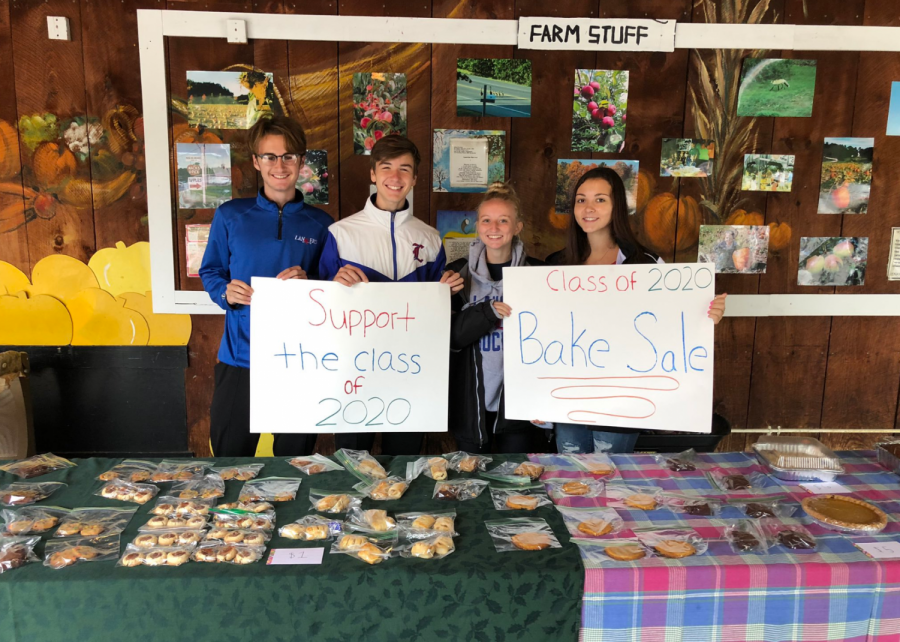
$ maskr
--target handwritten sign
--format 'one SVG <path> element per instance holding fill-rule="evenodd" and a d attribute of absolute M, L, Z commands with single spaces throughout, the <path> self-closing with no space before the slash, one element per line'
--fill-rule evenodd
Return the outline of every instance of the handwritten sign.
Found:
<path fill-rule="evenodd" d="M 512 307 L 512 316 L 504 320 L 504 352 L 506 416 L 515 419 L 552 421 L 578 424 L 703 433 L 711 432 L 713 371 L 713 321 L 706 316 L 714 294 L 714 275 L 710 267 L 699 264 L 642 265 L 504 268 L 504 301 Z"/>
<path fill-rule="evenodd" d="M 881 542 L 852 542 L 854 545 L 868 556 L 874 559 L 895 559 L 900 558 L 900 542 L 892 541 L 883 541 Z"/>
<path fill-rule="evenodd" d="M 674 51 L 676 22 L 672 20 L 634 19 L 600 19 L 578 18 L 523 17 L 519 20 L 518 47 L 522 49 L 667 52 Z"/>
<path fill-rule="evenodd" d="M 324 548 L 288 548 L 286 549 L 271 549 L 265 565 L 321 565 L 323 560 Z"/>
<path fill-rule="evenodd" d="M 447 431 L 447 417 L 450 306 L 448 286 L 434 283 L 366 283 L 349 287 L 333 282 L 252 278 L 253 293 L 251 306 L 251 433 L 305 433 Z"/>

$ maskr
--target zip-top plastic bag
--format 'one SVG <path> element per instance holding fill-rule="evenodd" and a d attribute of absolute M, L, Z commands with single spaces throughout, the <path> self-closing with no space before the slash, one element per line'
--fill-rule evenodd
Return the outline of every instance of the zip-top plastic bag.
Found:
<path fill-rule="evenodd" d="M 596 453 L 573 454 L 565 454 L 551 455 L 550 457 L 554 459 L 563 459 L 568 463 L 567 467 L 608 481 L 619 477 L 618 469 L 608 454 L 604 452 L 594 452 Z"/>
<path fill-rule="evenodd" d="M 278 532 L 279 536 L 289 539 L 312 541 L 317 540 L 330 540 L 343 533 L 343 521 L 328 518 L 318 515 L 306 515 L 296 521 L 281 527 Z"/>
<path fill-rule="evenodd" d="M 156 471 L 151 476 L 150 480 L 154 483 L 166 483 L 176 481 L 185 481 L 195 477 L 202 476 L 207 468 L 213 466 L 215 462 L 200 460 L 164 460 L 158 464 Z"/>
<path fill-rule="evenodd" d="M 756 520 L 750 519 L 732 522 L 726 526 L 724 532 L 725 537 L 729 542 L 733 551 L 738 554 L 745 553 L 765 554 L 770 546 L 767 538 Z"/>
<path fill-rule="evenodd" d="M 580 554 L 586 565 L 604 564 L 602 565 L 629 564 L 655 555 L 654 551 L 647 549 L 641 541 L 635 538 L 593 539 L 574 537 L 570 541 L 577 545 Z"/>
<path fill-rule="evenodd" d="M 257 513 L 273 511 L 275 510 L 274 505 L 268 502 L 230 502 L 218 505 L 218 508 L 223 509 L 233 509 Z"/>
<path fill-rule="evenodd" d="M 118 479 L 107 482 L 93 494 L 104 498 L 140 504 L 145 504 L 155 497 L 159 491 L 158 487 L 153 484 L 140 484 Z"/>
<path fill-rule="evenodd" d="M 158 531 L 170 529 L 202 529 L 206 527 L 208 523 L 208 515 L 190 515 L 182 516 L 174 514 L 168 515 L 157 515 L 151 516 L 147 522 L 138 528 L 138 532 Z"/>
<path fill-rule="evenodd" d="M 676 454 L 655 454 L 654 459 L 660 466 L 674 473 L 694 472 L 701 468 L 701 464 L 697 459 L 697 452 L 692 448 Z"/>
<path fill-rule="evenodd" d="M 179 546 L 144 548 L 129 544 L 115 566 L 133 567 L 138 566 L 179 566 L 190 561 L 194 546 Z"/>
<path fill-rule="evenodd" d="M 397 524 L 396 520 L 388 515 L 387 511 L 380 509 L 363 510 L 359 508 L 351 508 L 348 512 L 345 524 L 345 529 L 353 532 L 376 533 L 393 531 L 397 531 Z"/>
<path fill-rule="evenodd" d="M 545 520 L 538 518 L 510 518 L 484 522 L 497 552 L 522 551 L 535 551 L 550 548 L 562 548 L 549 525 Z"/>
<path fill-rule="evenodd" d="M 389 476 L 383 466 L 367 451 L 363 450 L 354 450 L 343 448 L 335 451 L 335 458 L 352 474 L 363 481 L 384 480 Z"/>
<path fill-rule="evenodd" d="M 407 531 L 416 536 L 429 536 L 433 534 L 447 534 L 453 536 L 457 535 L 455 530 L 456 510 L 449 511 L 419 512 L 408 512 L 396 514 L 395 518 L 401 531 Z"/>
<path fill-rule="evenodd" d="M 719 467 L 714 467 L 706 471 L 707 476 L 712 482 L 715 487 L 726 493 L 758 494 L 764 492 L 766 476 L 758 472 L 754 472 L 746 474 L 732 471 Z"/>
<path fill-rule="evenodd" d="M 424 473 L 428 477 L 436 481 L 446 480 L 450 466 L 450 462 L 443 457 L 436 456 L 434 457 L 422 457 L 412 462 L 408 462 L 406 476 L 407 480 L 414 480 Z"/>
<path fill-rule="evenodd" d="M 398 542 L 396 531 L 377 534 L 372 533 L 366 535 L 347 533 L 340 535 L 330 548 L 329 554 L 346 554 L 372 565 L 380 563 L 390 558 L 392 553 Z"/>
<path fill-rule="evenodd" d="M 652 528 L 641 529 L 635 528 L 633 533 L 648 549 L 652 549 L 658 556 L 673 559 L 680 559 L 691 556 L 704 554 L 708 549 L 708 544 L 694 529 L 680 528 L 672 528 L 668 529 Z"/>
<path fill-rule="evenodd" d="M 46 453 L 33 456 L 26 459 L 13 462 L 0 466 L 0 470 L 10 473 L 17 476 L 22 479 L 28 479 L 43 475 L 54 471 L 76 466 L 76 464 L 67 459 L 55 455 L 51 453 Z"/>
<path fill-rule="evenodd" d="M 422 538 L 411 538 L 402 534 L 398 545 L 395 551 L 399 556 L 408 558 L 410 557 L 429 560 L 434 559 L 441 559 L 454 552 L 455 548 L 454 540 L 451 536 L 444 534 L 435 534 Z"/>
<path fill-rule="evenodd" d="M 260 529 L 229 529 L 212 527 L 205 535 L 204 541 L 214 540 L 229 544 L 240 544 L 256 546 L 264 546 L 271 538 L 268 531 Z"/>
<path fill-rule="evenodd" d="M 594 498 L 602 496 L 605 485 L 603 481 L 591 478 L 577 479 L 569 479 L 547 478 L 545 477 L 542 481 L 550 497 L 555 500 L 576 497 Z"/>
<path fill-rule="evenodd" d="M 294 478 L 276 477 L 267 477 L 246 482 L 240 491 L 239 502 L 257 502 L 261 501 L 278 502 L 291 501 L 295 499 L 302 480 Z"/>
<path fill-rule="evenodd" d="M 318 474 L 331 471 L 344 471 L 344 467 L 327 457 L 316 454 L 312 455 L 292 458 L 285 461 L 302 472 L 308 475 Z"/>
<path fill-rule="evenodd" d="M 757 519 L 764 518 L 789 518 L 795 513 L 799 506 L 786 495 L 748 498 L 733 498 L 727 500 L 727 504 L 738 508 L 749 518 Z"/>
<path fill-rule="evenodd" d="M 613 508 L 597 507 L 573 507 L 556 505 L 556 509 L 562 516 L 567 529 L 573 537 L 598 537 L 617 534 L 624 529 L 624 521 Z"/>
<path fill-rule="evenodd" d="M 136 483 L 149 482 L 153 473 L 157 470 L 157 464 L 149 461 L 133 459 L 127 459 L 97 476 L 97 479 L 101 481 L 110 481 L 119 479 Z"/>
<path fill-rule="evenodd" d="M 0 489 L 0 503 L 10 506 L 16 506 L 29 505 L 45 499 L 49 497 L 54 493 L 63 488 L 67 487 L 67 484 L 59 482 L 14 482 Z"/>
<path fill-rule="evenodd" d="M 231 466 L 213 467 L 209 469 L 211 473 L 218 475 L 224 481 L 248 481 L 256 478 L 261 470 L 265 467 L 263 463 L 256 463 L 254 464 L 244 464 Z"/>
<path fill-rule="evenodd" d="M 383 501 L 400 499 L 409 487 L 409 482 L 404 478 L 392 476 L 380 481 L 367 481 L 361 482 L 353 486 L 354 489 L 373 500 L 379 501 Z"/>
<path fill-rule="evenodd" d="M 659 495 L 658 499 L 661 506 L 671 511 L 676 513 L 700 517 L 713 517 L 719 515 L 721 511 L 722 505 L 720 501 L 699 496 L 676 493 L 667 493 L 665 492 Z"/>
<path fill-rule="evenodd" d="M 169 491 L 169 494 L 180 499 L 213 499 L 223 497 L 225 493 L 225 484 L 223 478 L 217 474 L 208 474 L 201 477 L 196 477 L 192 479 L 173 483 Z"/>
<path fill-rule="evenodd" d="M 492 462 L 493 458 L 487 455 L 475 454 L 470 454 L 463 451 L 457 451 L 443 455 L 449 462 L 450 469 L 462 473 L 469 473 L 479 471 L 485 471 L 488 464 Z"/>
<path fill-rule="evenodd" d="M 207 515 L 211 507 L 215 506 L 216 498 L 210 498 L 206 499 L 200 498 L 186 500 L 171 496 L 159 496 L 155 505 L 149 512 L 154 515 L 164 515 L 175 514 L 180 516 L 197 515 Z"/>
<path fill-rule="evenodd" d="M 118 559 L 120 544 L 120 534 L 93 537 L 80 537 L 53 539 L 47 541 L 44 552 L 45 556 L 43 564 L 55 569 L 59 569 L 87 562 L 95 562 L 113 560 Z"/>
<path fill-rule="evenodd" d="M 173 546 L 192 547 L 200 543 L 206 535 L 206 531 L 202 529 L 175 528 L 166 530 L 149 532 L 142 532 L 133 540 L 131 544 L 142 549 Z"/>
<path fill-rule="evenodd" d="M 212 528 L 239 529 L 272 530 L 275 528 L 276 520 L 276 515 L 275 511 L 270 511 L 258 513 L 251 511 L 245 511 L 237 509 L 228 509 L 214 508 L 210 510 L 211 524 Z"/>
<path fill-rule="evenodd" d="M 310 488 L 309 497 L 312 510 L 332 514 L 340 514 L 345 513 L 352 507 L 361 507 L 362 495 L 355 491 L 336 491 Z"/>
<path fill-rule="evenodd" d="M 61 518 L 65 516 L 71 509 L 53 506 L 27 506 L 19 509 L 5 509 L 0 512 L 3 522 L 3 534 L 10 536 L 21 536 L 45 533 L 57 526 Z"/>
<path fill-rule="evenodd" d="M 0 574 L 20 567 L 30 562 L 35 562 L 40 561 L 33 549 L 40 540 L 40 535 L 36 536 L 0 536 Z"/>
<path fill-rule="evenodd" d="M 645 511 L 654 510 L 659 507 L 662 493 L 662 489 L 654 486 L 625 485 L 616 483 L 606 485 L 605 493 L 607 500 L 607 506 L 615 508 L 645 510 Z"/>
<path fill-rule="evenodd" d="M 69 537 L 78 536 L 91 537 L 121 533 L 127 527 L 138 508 L 102 508 L 88 507 L 86 508 L 76 508 L 68 512 L 62 519 L 53 537 Z"/>
<path fill-rule="evenodd" d="M 816 539 L 804 525 L 797 523 L 785 523 L 779 519 L 759 518 L 758 524 L 769 541 L 771 547 L 777 546 L 794 551 L 816 551 L 817 544 Z"/>
<path fill-rule="evenodd" d="M 540 483 L 535 485 L 512 488 L 501 488 L 490 486 L 490 493 L 495 510 L 534 510 L 541 506 L 548 506 L 553 504 Z"/>
<path fill-rule="evenodd" d="M 531 462 L 515 462 L 507 461 L 490 470 L 479 473 L 483 477 L 490 480 L 508 484 L 529 485 L 539 478 L 544 471 L 544 467 L 539 464 L 535 464 Z"/>
<path fill-rule="evenodd" d="M 239 565 L 256 563 L 262 559 L 265 551 L 265 546 L 255 546 L 240 544 L 230 544 L 210 542 L 205 542 L 194 549 L 191 558 L 196 562 L 237 564 Z"/>
<path fill-rule="evenodd" d="M 465 501 L 477 498 L 489 485 L 489 481 L 474 479 L 459 479 L 455 480 L 436 482 L 433 493 L 433 499 L 449 501 Z"/>

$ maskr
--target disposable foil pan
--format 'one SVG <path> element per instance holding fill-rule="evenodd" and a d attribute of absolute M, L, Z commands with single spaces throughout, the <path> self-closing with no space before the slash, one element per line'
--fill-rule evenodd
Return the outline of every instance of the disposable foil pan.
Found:
<path fill-rule="evenodd" d="M 765 436 L 752 446 L 761 463 L 777 478 L 789 481 L 834 481 L 837 476 L 845 472 L 836 454 L 819 441 L 813 438 L 803 437 Z"/>
<path fill-rule="evenodd" d="M 900 474 L 900 456 L 894 454 L 891 450 L 896 450 L 900 454 L 900 439 L 895 439 L 888 441 L 876 444 L 876 450 L 878 461 L 886 468 L 895 473 Z M 891 449 L 887 449 L 890 445 Z"/>

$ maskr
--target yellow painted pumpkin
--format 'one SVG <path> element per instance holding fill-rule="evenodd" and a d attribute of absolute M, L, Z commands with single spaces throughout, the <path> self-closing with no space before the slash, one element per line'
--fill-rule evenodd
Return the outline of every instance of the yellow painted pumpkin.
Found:
<path fill-rule="evenodd" d="M 186 123 L 180 123 L 172 127 L 173 143 L 195 143 L 218 144 L 222 144 L 222 139 L 211 131 L 206 130 L 201 134 L 198 129 L 191 128 Z"/>
<path fill-rule="evenodd" d="M 154 314 L 152 308 L 151 292 L 147 292 L 147 296 L 132 292 L 127 292 L 117 296 L 117 300 L 123 301 L 125 308 L 136 311 L 143 316 L 149 326 L 149 338 L 148 345 L 187 345 L 191 334 L 192 325 L 190 315 L 184 314 Z"/>
<path fill-rule="evenodd" d="M 769 251 L 778 251 L 787 247 L 790 243 L 792 236 L 792 228 L 786 223 L 776 223 L 774 222 L 769 224 Z"/>
<path fill-rule="evenodd" d="M 18 141 L 18 136 L 15 128 L 6 121 L 0 120 L 0 180 L 7 180 L 17 175 L 20 168 L 20 161 Z"/>
<path fill-rule="evenodd" d="M 744 210 L 740 209 L 734 211 L 725 222 L 726 225 L 760 226 L 764 224 L 764 216 L 757 212 L 747 212 Z"/>
<path fill-rule="evenodd" d="M 0 344 L 13 345 L 67 345 L 72 341 L 73 330 L 71 318 L 65 305 L 53 296 L 39 295 L 30 298 L 24 291 L 15 296 L 0 296 Z"/>
<path fill-rule="evenodd" d="M 0 295 L 5 294 L 14 295 L 21 291 L 30 291 L 31 285 L 27 275 L 13 265 L 4 261 L 0 261 Z"/>
<path fill-rule="evenodd" d="M 656 181 L 654 176 L 649 171 L 641 169 L 639 172 L 638 178 L 636 211 L 640 213 L 646 206 L 656 189 Z"/>
<path fill-rule="evenodd" d="M 66 304 L 72 319 L 73 330 L 72 345 L 146 345 L 149 339 L 149 326 L 141 314 L 133 310 L 123 307 L 124 300 L 118 300 L 109 293 L 98 288 L 88 288 L 67 299 Z"/>
<path fill-rule="evenodd" d="M 115 248 L 105 248 L 98 251 L 90 258 L 88 265 L 95 275 L 100 288 L 118 296 L 125 292 L 145 292 L 151 290 L 150 259 L 150 247 L 148 242 L 139 242 L 127 247 L 122 241 L 118 241 Z"/>
<path fill-rule="evenodd" d="M 37 294 L 48 294 L 66 302 L 68 298 L 87 288 L 98 288 L 98 283 L 96 277 L 89 267 L 80 261 L 72 257 L 64 255 L 52 255 L 40 260 L 34 267 L 32 271 L 32 293 Z"/>
<path fill-rule="evenodd" d="M 653 197 L 648 204 L 644 216 L 644 229 L 646 237 L 654 250 L 664 253 L 671 251 L 674 245 L 676 250 L 684 250 L 693 247 L 698 241 L 700 218 L 700 206 L 693 197 L 687 196 L 677 199 L 672 193 L 664 192 Z M 677 226 L 677 244 L 676 241 L 676 224 Z"/>

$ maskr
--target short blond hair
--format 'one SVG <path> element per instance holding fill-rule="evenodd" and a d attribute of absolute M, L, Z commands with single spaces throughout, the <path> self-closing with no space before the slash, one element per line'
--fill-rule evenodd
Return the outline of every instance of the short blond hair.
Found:
<path fill-rule="evenodd" d="M 479 211 L 482 205 L 487 202 L 493 200 L 500 200 L 509 203 L 513 208 L 517 222 L 521 220 L 521 202 L 514 188 L 508 183 L 499 181 L 490 184 L 480 203 L 476 211 Z"/>
<path fill-rule="evenodd" d="M 248 135 L 248 145 L 252 154 L 256 155 L 261 141 L 264 137 L 269 135 L 282 136 L 284 140 L 284 146 L 288 153 L 305 155 L 307 151 L 307 142 L 305 133 L 302 126 L 295 120 L 282 116 L 262 116 L 250 129 Z"/>

